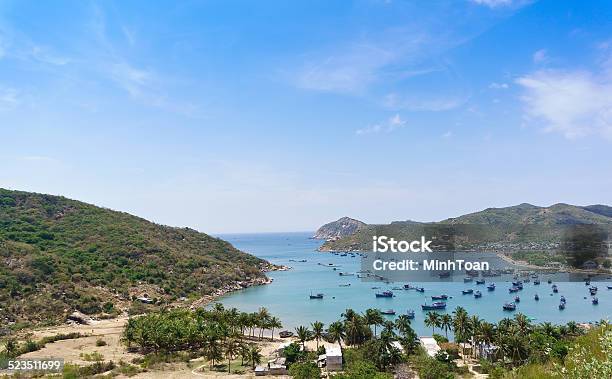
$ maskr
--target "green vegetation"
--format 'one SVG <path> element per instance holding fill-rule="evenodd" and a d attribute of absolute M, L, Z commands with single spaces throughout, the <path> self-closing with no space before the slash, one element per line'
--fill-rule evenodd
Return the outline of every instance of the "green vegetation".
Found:
<path fill-rule="evenodd" d="M 50 343 L 53 343 L 57 341 L 80 338 L 87 336 L 74 331 L 73 333 L 63 334 L 59 334 L 45 337 L 36 342 L 29 339 L 21 344 L 13 339 L 8 339 L 4 344 L 4 349 L 0 351 L 0 359 L 14 358 L 27 353 L 40 350 Z"/>
<path fill-rule="evenodd" d="M 524 261 L 531 265 L 541 266 L 545 266 L 552 262 L 557 262 L 562 264 L 566 264 L 567 260 L 564 255 L 547 253 L 548 252 L 526 251 L 519 251 L 511 254 L 511 259 L 518 261 Z"/>
<path fill-rule="evenodd" d="M 207 295 L 228 285 L 263 277 L 262 270 L 266 262 L 237 250 L 227 242 L 187 228 L 176 228 L 155 224 L 129 214 L 102 208 L 61 197 L 0 189 L 0 260 L 7 263 L 0 266 L 0 324 L 25 321 L 33 323 L 63 321 L 66 316 L 65 310 L 78 310 L 86 314 L 118 314 L 117 304 L 128 304 L 145 293 L 159 305 L 183 297 L 193 299 Z M 148 311 L 156 306 L 140 304 L 140 311 Z"/>
<path fill-rule="evenodd" d="M 479 359 L 484 372 L 490 374 L 490 378 L 532 378 L 536 379 L 559 378 L 570 378 L 609 377 L 612 372 L 612 326 L 604 321 L 595 329 L 587 332 L 572 321 L 565 325 L 555 326 L 550 323 L 532 324 L 525 315 L 518 313 L 513 319 L 505 318 L 494 324 L 481 320 L 476 315 L 471 316 L 461 307 L 457 307 L 453 313 L 451 330 L 455 332 L 455 342 L 459 343 L 470 342 L 464 349 L 464 359 L 468 358 Z M 451 360 L 458 357 L 457 350 L 461 345 L 441 343 L 442 350 L 435 357 L 437 363 L 422 357 L 411 362 L 417 369 L 421 378 L 446 378 L 441 372 L 444 367 L 440 363 L 448 366 L 444 372 L 458 371 L 452 367 Z M 425 320 L 426 325 L 435 328 L 442 328 L 442 317 L 432 316 L 432 311 Z"/>
<path fill-rule="evenodd" d="M 385 236 L 399 240 L 415 240 L 422 236 L 435 237 L 435 243 L 438 247 L 453 250 L 476 248 L 485 245 L 496 249 L 523 244 L 540 249 L 548 249 L 559 243 L 561 250 L 573 249 L 578 245 L 586 248 L 584 241 L 599 241 L 612 231 L 612 208 L 603 205 L 582 207 L 565 204 L 556 204 L 549 207 L 539 207 L 528 204 L 522 204 L 515 206 L 500 208 L 490 208 L 477 212 L 432 223 L 423 223 L 411 221 L 401 221 L 383 225 L 369 225 L 361 227 L 352 234 L 338 239 L 325 242 L 320 249 L 324 251 L 343 251 L 352 250 L 371 251 L 372 236 Z M 586 255 L 585 251 L 597 250 L 600 246 L 590 246 L 584 251 L 580 251 L 579 258 L 590 259 L 594 257 Z M 578 266 L 583 263 L 583 259 L 572 263 Z M 565 242 L 570 242 L 570 246 L 564 246 Z"/>

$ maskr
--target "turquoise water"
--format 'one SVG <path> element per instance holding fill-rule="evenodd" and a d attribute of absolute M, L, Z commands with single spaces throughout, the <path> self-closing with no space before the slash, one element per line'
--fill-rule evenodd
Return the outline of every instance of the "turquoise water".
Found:
<path fill-rule="evenodd" d="M 393 291 L 396 296 L 392 298 L 375 298 L 375 292 L 402 285 L 405 283 L 376 283 L 363 281 L 355 276 L 339 277 L 338 272 L 356 272 L 360 270 L 361 258 L 323 253 L 315 251 L 322 242 L 308 238 L 313 233 L 273 233 L 269 234 L 237 234 L 220 236 L 238 248 L 274 263 L 291 266 L 293 270 L 268 273 L 275 281 L 269 285 L 254 287 L 232 293 L 220 299 L 225 306 L 251 312 L 264 305 L 271 313 L 281 318 L 284 328 L 290 330 L 299 325 L 307 325 L 316 320 L 323 321 L 326 325 L 340 318 L 341 313 L 349 307 L 361 312 L 368 308 L 393 309 L 399 314 L 414 308 L 416 316 L 412 324 L 419 335 L 431 334 L 431 329 L 424 326 L 425 312 L 421 311 L 420 305 L 431 300 L 430 296 L 444 293 L 450 296 L 446 312 L 451 312 L 457 306 L 462 306 L 470 313 L 489 321 L 497 321 L 505 317 L 512 317 L 515 312 L 503 312 L 502 303 L 512 300 L 518 294 L 522 300 L 517 305 L 517 312 L 522 312 L 537 322 L 564 323 L 571 320 L 579 322 L 593 322 L 602 319 L 610 319 L 612 314 L 612 291 L 606 288 L 611 282 L 593 282 L 598 288 L 599 305 L 592 305 L 586 286 L 581 282 L 558 282 L 559 294 L 553 294 L 550 285 L 544 279 L 539 287 L 529 283 L 524 283 L 524 289 L 515 295 L 508 292 L 512 280 L 510 276 L 505 277 L 485 278 L 497 284 L 497 290 L 490 292 L 486 290 L 486 286 L 473 283 L 432 282 L 420 284 L 425 288 L 425 294 L 414 291 Z M 460 290 L 468 288 L 480 289 L 483 294 L 482 298 L 476 299 L 470 295 L 462 295 Z M 558 309 L 560 295 L 564 295 L 568 302 L 564 311 Z M 309 300 L 310 292 L 326 294 L 323 300 Z M 330 263 L 340 266 L 337 271 L 325 266 Z M 533 299 L 536 293 L 541 297 L 539 303 Z M 338 286 L 350 282 L 350 287 Z M 308 262 L 293 262 L 304 259 Z M 376 285 L 380 290 L 372 289 Z M 385 316 L 392 320 L 394 316 Z"/>

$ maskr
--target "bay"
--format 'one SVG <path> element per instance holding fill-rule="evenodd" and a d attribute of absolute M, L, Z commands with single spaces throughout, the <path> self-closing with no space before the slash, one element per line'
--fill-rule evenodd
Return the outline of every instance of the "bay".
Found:
<path fill-rule="evenodd" d="M 367 308 L 394 309 L 399 315 L 413 308 L 416 317 L 412 324 L 418 335 L 431 335 L 431 329 L 424 326 L 425 312 L 421 311 L 421 304 L 431 303 L 431 295 L 445 294 L 449 295 L 446 312 L 450 313 L 458 306 L 464 307 L 470 315 L 475 314 L 489 322 L 496 322 L 505 317 L 512 317 L 518 312 L 524 313 L 535 322 L 565 323 L 572 320 L 578 322 L 594 322 L 604 319 L 609 319 L 612 314 L 612 290 L 606 289 L 612 282 L 593 282 L 598 288 L 599 305 L 593 305 L 586 286 L 581 282 L 558 282 L 559 294 L 553 294 L 551 287 L 544 279 L 539 286 L 526 282 L 523 290 L 513 295 L 508 292 L 512 280 L 511 276 L 487 278 L 487 283 L 494 282 L 497 286 L 496 291 L 487 291 L 486 286 L 473 283 L 441 282 L 411 283 L 425 288 L 424 294 L 411 290 L 394 290 L 394 298 L 376 298 L 374 293 L 403 285 L 405 283 L 376 283 L 363 281 L 355 276 L 339 276 L 339 272 L 355 273 L 361 269 L 361 258 L 317 252 L 322 241 L 310 239 L 312 232 L 295 233 L 231 234 L 219 236 L 240 249 L 276 264 L 290 266 L 292 270 L 271 272 L 267 275 L 275 280 L 272 284 L 254 287 L 231 293 L 217 300 L 227 307 L 235 307 L 242 311 L 252 312 L 264 307 L 283 321 L 283 329 L 293 330 L 298 325 L 309 325 L 315 321 L 321 321 L 328 325 L 339 318 L 348 307 L 363 313 Z M 518 294 L 521 299 L 516 312 L 507 312 L 502 310 L 502 304 L 513 299 Z M 478 299 L 470 295 L 462 295 L 461 291 L 468 288 L 479 289 L 484 295 Z M 563 295 L 568 300 L 565 310 L 558 310 L 559 298 Z M 308 299 L 310 294 L 324 293 L 324 298 L 320 300 Z M 541 297 L 539 301 L 533 300 L 536 293 Z M 330 264 L 338 267 L 335 272 Z M 351 284 L 341 288 L 341 284 Z M 384 316 L 391 320 L 394 316 Z"/>

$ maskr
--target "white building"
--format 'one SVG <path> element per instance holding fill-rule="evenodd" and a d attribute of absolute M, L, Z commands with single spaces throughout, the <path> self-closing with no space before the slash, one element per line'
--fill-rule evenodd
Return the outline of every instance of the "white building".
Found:
<path fill-rule="evenodd" d="M 343 367 L 343 361 L 341 349 L 338 347 L 333 346 L 329 347 L 326 346 L 326 352 L 325 356 L 326 366 L 328 371 L 341 371 Z"/>

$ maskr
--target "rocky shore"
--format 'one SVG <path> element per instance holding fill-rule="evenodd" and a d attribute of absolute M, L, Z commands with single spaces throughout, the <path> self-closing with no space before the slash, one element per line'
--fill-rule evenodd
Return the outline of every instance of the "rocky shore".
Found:
<path fill-rule="evenodd" d="M 223 296 L 232 292 L 255 286 L 271 284 L 274 280 L 264 275 L 263 277 L 253 278 L 228 284 L 216 290 L 210 294 L 204 296 L 194 301 L 190 306 L 191 309 L 201 308 Z M 269 263 L 267 263 L 261 266 L 261 273 L 276 271 L 286 271 L 291 269 L 291 267 L 282 265 L 276 265 Z"/>

